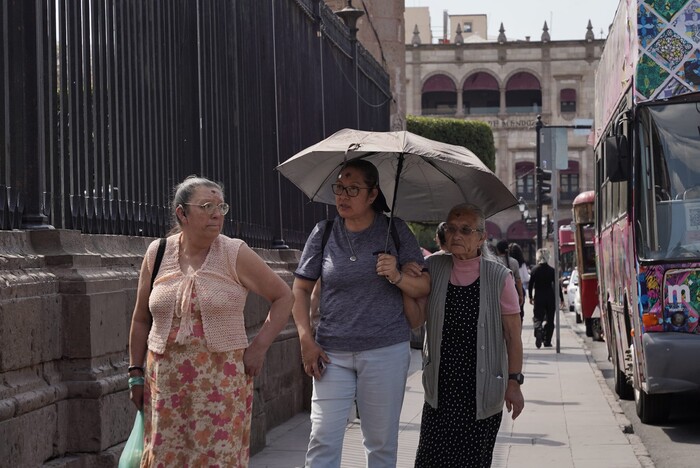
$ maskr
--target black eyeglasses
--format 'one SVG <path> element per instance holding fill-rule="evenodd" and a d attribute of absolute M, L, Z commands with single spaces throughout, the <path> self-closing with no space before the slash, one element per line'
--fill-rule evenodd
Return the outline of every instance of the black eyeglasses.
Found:
<path fill-rule="evenodd" d="M 374 187 L 367 187 L 347 186 L 347 187 L 340 184 L 332 184 L 332 190 L 335 195 L 340 195 L 344 192 L 350 197 L 357 197 L 362 189 L 368 190 L 372 190 Z"/>
<path fill-rule="evenodd" d="M 216 204 L 208 202 L 201 205 L 192 203 L 183 203 L 186 205 L 197 206 L 204 210 L 208 215 L 213 215 L 216 209 L 218 209 L 221 215 L 226 215 L 230 208 L 229 204 L 225 203 Z"/>
<path fill-rule="evenodd" d="M 445 225 L 445 231 L 447 234 L 454 235 L 459 231 L 462 235 L 467 236 L 475 232 L 479 233 L 483 233 L 485 231 L 482 229 L 474 229 L 468 226 L 463 226 L 459 227 L 452 225 Z"/>

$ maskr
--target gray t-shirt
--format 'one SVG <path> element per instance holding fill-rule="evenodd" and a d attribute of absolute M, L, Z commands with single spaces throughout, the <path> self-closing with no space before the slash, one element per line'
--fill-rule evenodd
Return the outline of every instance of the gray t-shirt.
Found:
<path fill-rule="evenodd" d="M 497 256 L 499 262 L 510 269 L 513 274 L 516 284 L 518 280 L 521 280 L 520 273 L 519 265 L 517 260 L 511 257 L 508 257 L 508 264 L 506 264 L 506 257 L 501 255 Z"/>
<path fill-rule="evenodd" d="M 346 231 L 342 217 L 336 216 L 322 258 L 321 245 L 327 221 L 322 221 L 316 225 L 306 242 L 295 276 L 313 281 L 321 277 L 320 320 L 316 333 L 316 340 L 324 349 L 342 351 L 361 351 L 388 346 L 410 340 L 410 329 L 404 314 L 401 290 L 376 273 L 377 253 L 384 251 L 388 235 L 389 253 L 396 256 L 396 248 L 389 230 L 387 216 L 377 215 L 372 225 L 361 232 Z M 403 264 L 413 261 L 423 265 L 423 258 L 417 241 L 404 221 L 394 218 L 400 243 L 398 263 Z M 353 249 L 357 258 L 355 262 L 350 261 Z M 352 245 L 352 251 L 348 243 L 348 238 Z"/>

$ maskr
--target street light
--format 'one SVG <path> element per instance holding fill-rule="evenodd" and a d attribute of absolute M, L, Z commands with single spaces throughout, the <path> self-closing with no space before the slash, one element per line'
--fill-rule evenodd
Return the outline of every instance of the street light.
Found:
<path fill-rule="evenodd" d="M 352 55 L 354 70 L 354 85 L 356 101 L 356 120 L 357 128 L 360 128 L 360 98 L 358 90 L 358 84 L 359 78 L 358 73 L 357 31 L 358 33 L 357 22 L 365 13 L 364 11 L 356 8 L 352 5 L 352 0 L 347 0 L 345 8 L 334 13 L 342 19 L 348 28 L 350 33 L 352 48 Z"/>
<path fill-rule="evenodd" d="M 526 201 L 521 196 L 518 201 L 518 208 L 521 214 L 521 219 L 527 221 L 529 218 L 529 208 Z"/>

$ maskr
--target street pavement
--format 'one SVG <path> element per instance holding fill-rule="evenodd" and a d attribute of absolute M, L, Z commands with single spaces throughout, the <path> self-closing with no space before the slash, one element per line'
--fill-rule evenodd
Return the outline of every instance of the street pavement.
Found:
<path fill-rule="evenodd" d="M 561 313 L 559 353 L 557 347 L 536 349 L 531 320 L 533 308 L 527 303 L 523 335 L 525 383 L 522 388 L 525 399 L 525 409 L 515 422 L 505 410 L 494 453 L 492 467 L 528 468 L 555 467 L 598 468 L 604 467 L 627 468 L 653 468 L 653 462 L 639 438 L 631 433 L 631 425 L 585 347 L 582 337 L 575 332 L 574 316 L 570 313 Z M 251 457 L 250 468 L 279 468 L 302 467 L 310 430 L 309 413 L 301 413 L 267 433 L 267 448 Z M 401 417 L 397 468 L 412 467 L 418 443 L 423 399 L 420 350 L 412 350 L 412 358 Z M 343 450 L 342 468 L 359 468 L 365 466 L 359 420 L 349 420 Z"/>

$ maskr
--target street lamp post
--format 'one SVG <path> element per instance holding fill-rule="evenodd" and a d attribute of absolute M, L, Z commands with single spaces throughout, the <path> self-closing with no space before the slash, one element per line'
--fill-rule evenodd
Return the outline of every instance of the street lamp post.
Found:
<path fill-rule="evenodd" d="M 536 132 L 536 167 L 535 169 L 536 185 L 535 195 L 536 199 L 536 227 L 537 231 L 536 240 L 536 245 L 537 249 L 542 248 L 542 232 L 541 228 L 542 208 L 542 199 L 540 191 L 541 153 L 541 131 L 543 126 L 542 122 L 541 115 L 537 115 L 537 121 L 535 126 Z"/>
<path fill-rule="evenodd" d="M 357 23 L 360 17 L 364 15 L 364 11 L 356 8 L 352 4 L 352 0 L 347 0 L 346 7 L 334 13 L 344 21 L 349 30 L 351 39 L 353 56 L 354 74 L 354 85 L 356 97 L 356 120 L 357 128 L 360 129 L 360 104 L 358 86 L 359 76 L 357 50 L 358 46 L 357 35 L 358 30 Z"/>

